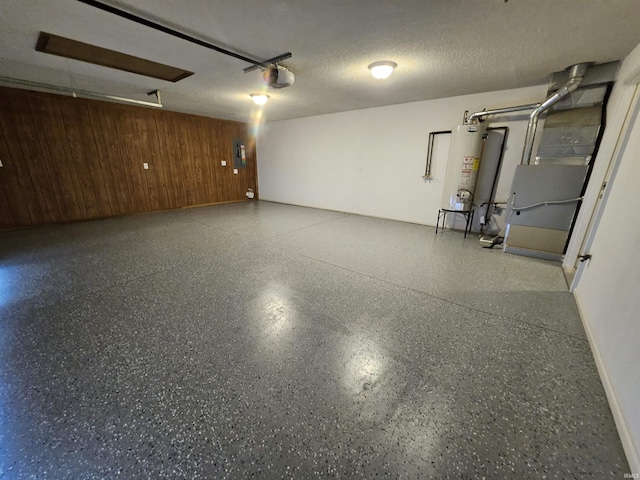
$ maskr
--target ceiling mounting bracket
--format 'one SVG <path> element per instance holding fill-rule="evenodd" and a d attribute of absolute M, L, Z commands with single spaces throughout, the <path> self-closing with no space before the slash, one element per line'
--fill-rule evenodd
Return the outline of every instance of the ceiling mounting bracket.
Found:
<path fill-rule="evenodd" d="M 148 92 L 147 93 L 148 96 L 155 95 L 157 99 L 158 104 L 162 105 L 160 90 L 156 89 Z"/>
<path fill-rule="evenodd" d="M 77 0 L 85 4 L 126 19 L 173 36 L 232 57 L 252 64 L 251 70 L 258 68 L 268 68 L 276 62 L 293 56 L 290 52 L 285 53 L 271 59 L 264 61 L 259 61 L 231 51 L 194 37 L 185 33 L 176 30 L 139 16 L 106 4 L 96 0 Z"/>
<path fill-rule="evenodd" d="M 248 73 L 252 71 L 260 68 L 277 67 L 277 63 L 282 60 L 288 59 L 292 56 L 291 53 L 285 53 L 267 60 L 264 60 L 261 65 L 253 65 L 244 69 L 243 68 L 244 73 Z"/>

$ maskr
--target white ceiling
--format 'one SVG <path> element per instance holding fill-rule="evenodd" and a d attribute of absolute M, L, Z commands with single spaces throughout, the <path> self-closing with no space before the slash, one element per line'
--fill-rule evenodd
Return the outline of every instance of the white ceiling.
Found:
<path fill-rule="evenodd" d="M 606 62 L 624 58 L 640 41 L 640 1 L 636 0 L 319 0 L 122 0 L 103 0 L 108 3 L 253 58 L 266 59 L 290 51 L 294 56 L 282 63 L 296 74 L 296 83 L 288 89 L 268 91 L 271 96 L 264 113 L 267 120 L 276 120 L 547 83 L 550 74 L 572 64 L 585 61 Z M 242 70 L 249 64 L 126 20 L 73 0 L 0 0 L 0 75 L 116 95 L 147 99 L 145 92 L 160 88 L 166 109 L 247 122 L 255 110 L 248 95 L 264 88 L 259 70 L 245 75 Z M 192 71 L 196 74 L 176 84 L 40 53 L 33 50 L 40 30 Z M 366 66 L 377 60 L 394 60 L 399 67 L 387 81 L 374 80 Z"/>

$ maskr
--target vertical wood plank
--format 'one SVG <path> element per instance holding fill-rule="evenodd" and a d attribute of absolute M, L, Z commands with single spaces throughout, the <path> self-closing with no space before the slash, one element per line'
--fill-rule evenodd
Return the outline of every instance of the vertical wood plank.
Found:
<path fill-rule="evenodd" d="M 139 158 L 138 150 L 134 131 L 135 129 L 131 113 L 127 111 L 123 111 L 117 113 L 117 121 L 112 122 L 112 126 L 115 130 L 120 148 L 120 155 L 125 174 L 127 178 L 127 184 L 129 188 L 129 193 L 133 206 L 134 212 L 146 212 L 150 211 L 149 203 L 146 185 L 146 180 L 143 176 L 143 171 L 142 166 L 143 160 Z"/>
<path fill-rule="evenodd" d="M 151 167 L 149 173 L 153 186 L 153 194 L 157 200 L 152 205 L 154 210 L 162 210 L 175 208 L 171 198 L 166 172 L 166 163 L 163 158 L 163 153 L 161 150 L 155 123 L 154 117 L 150 115 L 140 116 L 139 122 L 143 122 L 145 131 L 147 132 L 146 139 L 147 143 L 146 148 L 148 152 Z"/>
<path fill-rule="evenodd" d="M 23 126 L 23 116 L 20 112 L 20 103 L 9 96 L 3 106 L 7 114 L 4 119 L 3 126 L 8 134 L 6 138 L 9 142 L 11 161 L 17 172 L 21 187 L 22 199 L 27 205 L 32 221 L 36 224 L 46 223 L 51 216 L 46 210 L 47 204 L 45 194 L 40 187 L 41 182 L 37 170 L 38 160 L 33 158 L 30 145 L 31 135 Z"/>
<path fill-rule="evenodd" d="M 90 171 L 92 176 L 95 180 L 95 190 L 97 198 L 97 205 L 99 209 L 99 216 L 108 216 L 117 215 L 119 212 L 117 205 L 115 186 L 108 161 L 108 157 L 104 149 L 104 144 L 100 142 L 101 135 L 96 135 L 92 117 L 92 112 L 89 105 L 83 104 L 76 104 L 76 115 L 80 124 L 82 142 L 86 160 L 89 164 Z"/>
<path fill-rule="evenodd" d="M 123 152 L 126 148 L 124 139 L 120 136 L 117 127 L 121 119 L 118 112 L 107 106 L 102 106 L 100 113 L 101 131 L 106 140 L 110 158 L 111 170 L 117 182 L 116 188 L 121 199 L 124 214 L 134 213 L 138 211 L 133 192 L 133 187 L 126 160 Z"/>
<path fill-rule="evenodd" d="M 16 202 L 16 200 L 21 194 L 20 190 L 17 186 L 15 170 L 10 159 L 3 129 L 1 121 L 0 124 L 0 160 L 3 160 L 3 166 L 0 170 L 0 229 L 10 228 L 15 225 L 19 225 L 28 224 L 29 216 L 28 210 L 24 209 L 22 202 Z M 0 97 L 0 107 L 3 101 Z"/>
<path fill-rule="evenodd" d="M 0 156 L 10 159 L 4 169 L 0 170 L 0 207 L 6 211 L 0 219 L 0 229 L 87 219 L 213 203 L 244 200 L 247 188 L 257 189 L 255 146 L 251 141 L 249 125 L 178 113 L 6 88 L 0 89 Z M 246 146 L 247 166 L 234 175 L 232 143 L 234 138 L 243 138 Z M 149 170 L 143 170 L 143 163 L 149 163 Z M 222 159 L 228 163 L 226 167 L 221 166 Z"/>
<path fill-rule="evenodd" d="M 50 118 L 46 114 L 45 108 L 46 103 L 32 102 L 32 99 L 28 99 L 29 101 L 24 105 L 30 114 L 26 118 L 29 124 L 28 130 L 33 130 L 33 136 L 31 142 L 32 153 L 37 159 L 36 164 L 41 172 L 47 176 L 43 178 L 46 185 L 44 189 L 47 193 L 47 202 L 52 213 L 50 222 L 64 221 L 68 221 L 68 218 L 63 197 L 65 192 L 58 173 L 57 164 L 55 160 L 57 157 L 56 152 L 51 149 L 49 144 L 46 140 L 44 133 L 52 129 Z"/>
<path fill-rule="evenodd" d="M 25 173 L 23 167 L 24 161 L 14 139 L 14 135 L 10 123 L 11 116 L 8 110 L 8 98 L 0 92 L 0 154 L 4 165 L 0 178 L 0 183 L 6 195 L 10 211 L 3 215 L 3 224 L 8 225 L 2 228 L 20 227 L 34 224 L 38 221 L 33 212 L 33 202 L 30 198 L 34 189 L 30 179 Z M 8 223 L 11 217 L 15 223 L 12 225 Z"/>
<path fill-rule="evenodd" d="M 198 203 L 196 171 L 194 167 L 188 139 L 188 129 L 185 123 L 177 120 L 175 117 L 170 120 L 174 130 L 174 139 L 176 147 L 176 156 L 175 161 L 181 170 L 184 190 L 184 205 L 197 205 Z"/>
<path fill-rule="evenodd" d="M 28 99 L 33 112 L 35 121 L 42 123 L 42 127 L 50 132 L 46 139 L 42 139 L 39 151 L 51 165 L 52 178 L 60 184 L 63 191 L 58 198 L 68 207 L 64 209 L 65 220 L 80 220 L 91 217 L 88 213 L 84 196 L 84 190 L 76 166 L 76 162 L 73 156 L 73 148 L 66 130 L 65 123 L 72 121 L 65 118 L 68 113 L 64 111 L 65 103 L 48 100 L 50 110 L 44 112 L 42 108 L 43 102 L 33 98 Z M 57 160 L 64 158 L 64 162 Z M 68 212 L 74 212 L 71 216 Z"/>
<path fill-rule="evenodd" d="M 179 208 L 185 205 L 184 198 L 184 188 L 183 184 L 182 173 L 176 161 L 178 155 L 175 147 L 174 134 L 170 124 L 169 118 L 165 115 L 158 115 L 154 117 L 156 137 L 159 148 L 158 161 L 162 164 L 165 175 L 165 183 L 170 200 L 170 208 Z"/>
<path fill-rule="evenodd" d="M 95 153 L 101 165 L 103 172 L 103 176 L 109 199 L 109 203 L 112 215 L 118 215 L 126 212 L 124 196 L 121 191 L 113 160 L 113 155 L 114 147 L 109 142 L 109 137 L 104 131 L 106 128 L 106 118 L 103 114 L 99 105 L 86 105 L 87 111 L 85 130 L 86 134 L 92 136 L 94 143 Z"/>

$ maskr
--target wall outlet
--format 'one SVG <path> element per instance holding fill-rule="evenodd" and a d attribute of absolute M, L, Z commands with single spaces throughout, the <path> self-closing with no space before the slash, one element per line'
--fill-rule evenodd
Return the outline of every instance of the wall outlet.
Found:
<path fill-rule="evenodd" d="M 233 173 L 236 174 L 238 174 L 238 169 L 234 169 Z"/>
<path fill-rule="evenodd" d="M 222 160 L 221 163 L 222 166 L 227 166 L 227 162 L 224 160 Z"/>
<path fill-rule="evenodd" d="M 147 163 L 143 163 L 143 168 L 146 170 L 150 169 L 149 168 L 149 164 Z"/>

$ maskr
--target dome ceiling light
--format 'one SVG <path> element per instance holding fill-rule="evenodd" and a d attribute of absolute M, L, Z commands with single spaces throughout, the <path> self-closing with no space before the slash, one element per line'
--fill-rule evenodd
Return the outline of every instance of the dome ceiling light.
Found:
<path fill-rule="evenodd" d="M 269 99 L 269 95 L 268 95 L 261 93 L 254 93 L 250 95 L 253 101 L 256 105 L 265 105 Z"/>
<path fill-rule="evenodd" d="M 388 61 L 379 61 L 371 64 L 368 67 L 372 74 L 374 78 L 379 79 L 385 79 L 389 77 L 393 71 L 397 66 L 396 62 Z"/>

